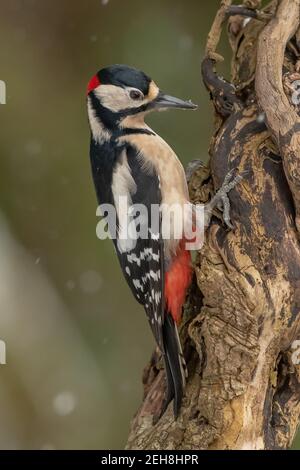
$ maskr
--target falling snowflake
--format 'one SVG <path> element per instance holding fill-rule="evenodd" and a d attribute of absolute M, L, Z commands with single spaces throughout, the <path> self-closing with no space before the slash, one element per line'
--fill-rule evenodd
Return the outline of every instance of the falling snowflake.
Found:
<path fill-rule="evenodd" d="M 69 280 L 66 282 L 66 286 L 68 290 L 73 290 L 75 287 L 75 282 L 73 280 Z"/>
<path fill-rule="evenodd" d="M 265 120 L 265 115 L 264 113 L 260 113 L 257 118 L 257 122 L 259 123 L 263 123 Z"/>
<path fill-rule="evenodd" d="M 251 21 L 252 18 L 248 17 L 244 19 L 243 23 L 243 27 L 245 28 L 247 24 Z"/>
<path fill-rule="evenodd" d="M 192 49 L 194 43 L 193 39 L 190 35 L 184 34 L 186 35 L 182 35 L 179 39 L 179 48 L 182 50 L 188 51 L 188 50 Z"/>
<path fill-rule="evenodd" d="M 100 289 L 102 284 L 102 280 L 101 277 L 97 271 L 96 271 L 91 270 L 83 272 L 80 276 L 79 281 L 79 285 L 81 289 L 84 293 L 91 294 L 95 293 L 96 292 Z"/>
<path fill-rule="evenodd" d="M 55 448 L 53 444 L 49 443 L 46 443 L 42 445 L 40 449 L 41 450 L 55 450 Z"/>
<path fill-rule="evenodd" d="M 53 408 L 56 414 L 60 416 L 66 416 L 70 414 L 74 411 L 76 404 L 76 400 L 72 392 L 66 391 L 62 392 L 61 392 L 54 397 L 53 402 Z"/>
<path fill-rule="evenodd" d="M 29 140 L 25 145 L 25 150 L 27 154 L 32 155 L 38 155 L 41 153 L 42 147 L 41 143 L 37 140 Z"/>
<path fill-rule="evenodd" d="M 132 385 L 130 381 L 129 380 L 125 380 L 120 383 L 119 388 L 121 392 L 121 393 L 128 394 L 132 389 Z"/>

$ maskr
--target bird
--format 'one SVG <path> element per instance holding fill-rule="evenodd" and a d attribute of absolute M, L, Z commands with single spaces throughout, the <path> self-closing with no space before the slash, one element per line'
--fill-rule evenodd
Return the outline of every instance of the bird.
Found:
<path fill-rule="evenodd" d="M 157 345 L 163 357 L 167 386 L 166 392 L 160 415 L 162 416 L 172 401 L 174 417 L 178 417 L 182 403 L 187 376 L 187 369 L 179 337 L 178 330 L 187 291 L 192 281 L 191 253 L 186 248 L 183 228 L 179 228 L 179 236 L 174 234 L 174 227 L 170 227 L 170 208 L 174 206 L 181 209 L 186 205 L 190 207 L 188 188 L 184 169 L 178 157 L 165 140 L 146 124 L 145 117 L 151 112 L 172 109 L 194 110 L 198 107 L 189 100 L 183 100 L 164 93 L 150 77 L 142 71 L 126 65 L 115 64 L 101 69 L 89 80 L 87 88 L 87 111 L 91 134 L 90 145 L 90 159 L 92 175 L 99 205 L 109 205 L 116 210 L 117 227 L 113 242 L 124 276 L 137 302 L 143 306 Z M 223 185 L 204 209 L 203 229 L 208 226 L 213 209 L 223 203 L 224 220 L 230 228 L 228 193 L 241 179 L 231 171 L 226 176 Z M 134 205 L 142 205 L 148 218 L 144 237 L 121 237 L 122 229 Z M 158 216 L 154 217 L 151 211 L 153 207 L 158 207 Z M 169 229 L 169 237 L 163 237 L 163 230 Z M 125 201 L 125 206 L 117 203 L 122 197 Z M 139 225 L 145 225 L 143 219 L 139 219 Z"/>

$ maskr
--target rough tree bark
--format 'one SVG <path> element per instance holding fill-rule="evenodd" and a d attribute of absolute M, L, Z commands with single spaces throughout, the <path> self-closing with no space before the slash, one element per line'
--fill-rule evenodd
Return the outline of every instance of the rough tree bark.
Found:
<path fill-rule="evenodd" d="M 203 80 L 211 96 L 215 112 L 215 129 L 210 148 L 210 165 L 196 170 L 189 183 L 191 199 L 196 203 L 204 203 L 221 184 L 227 171 L 236 167 L 246 173 L 242 182 L 230 194 L 232 219 L 235 229 L 229 232 L 222 222 L 220 214 L 216 214 L 206 235 L 206 242 L 196 260 L 194 282 L 187 300 L 181 332 L 181 337 L 188 364 L 189 376 L 181 416 L 174 422 L 171 406 L 159 421 L 154 424 L 162 403 L 165 387 L 165 380 L 159 353 L 155 352 L 144 374 L 144 400 L 132 423 L 127 449 L 286 449 L 292 444 L 300 417 L 300 366 L 292 363 L 293 342 L 300 337 L 300 253 L 299 236 L 300 192 L 300 107 L 292 103 L 293 82 L 300 79 L 300 31 L 299 26 L 300 0 L 274 0 L 263 11 L 255 10 L 260 7 L 260 0 L 245 0 L 243 6 L 232 6 L 230 0 L 223 0 L 208 37 L 206 53 L 202 66 Z M 222 29 L 226 24 L 233 53 L 231 83 L 217 76 L 216 65 L 221 58 L 216 51 Z"/>

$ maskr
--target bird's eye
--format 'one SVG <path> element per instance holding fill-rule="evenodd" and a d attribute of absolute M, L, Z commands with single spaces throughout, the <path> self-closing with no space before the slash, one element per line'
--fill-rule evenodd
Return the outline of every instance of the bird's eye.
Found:
<path fill-rule="evenodd" d="M 136 100 L 142 100 L 144 97 L 143 93 L 138 90 L 131 90 L 129 94 L 131 99 Z"/>

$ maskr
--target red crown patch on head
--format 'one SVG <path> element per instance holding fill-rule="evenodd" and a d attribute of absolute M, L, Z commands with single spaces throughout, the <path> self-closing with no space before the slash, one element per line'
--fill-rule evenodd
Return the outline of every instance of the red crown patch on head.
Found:
<path fill-rule="evenodd" d="M 97 75 L 94 75 L 90 81 L 89 82 L 87 86 L 87 94 L 89 94 L 89 93 L 100 85 L 100 81 Z"/>

